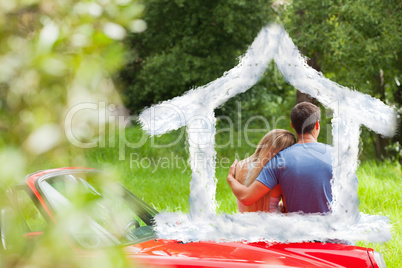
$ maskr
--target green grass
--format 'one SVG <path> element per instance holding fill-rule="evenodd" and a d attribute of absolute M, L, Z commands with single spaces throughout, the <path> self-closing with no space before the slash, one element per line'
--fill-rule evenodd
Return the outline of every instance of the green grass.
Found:
<path fill-rule="evenodd" d="M 189 212 L 189 185 L 191 178 L 191 170 L 186 162 L 188 158 L 188 152 L 185 140 L 185 136 L 174 145 L 166 148 L 155 148 L 155 144 L 162 145 L 175 141 L 181 131 L 175 131 L 152 140 L 148 139 L 140 148 L 125 148 L 124 159 L 119 159 L 119 148 L 117 139 L 115 147 L 97 148 L 83 150 L 85 157 L 81 162 L 74 162 L 75 166 L 87 166 L 102 169 L 113 168 L 119 175 L 119 181 L 159 211 L 175 211 Z M 388 268 L 397 267 L 402 267 L 401 249 L 402 245 L 401 201 L 402 197 L 402 172 L 399 163 L 384 162 L 378 165 L 374 162 L 364 162 L 359 167 L 357 173 L 359 180 L 360 211 L 368 214 L 388 216 L 393 226 L 393 235 L 391 240 L 383 244 L 375 243 L 359 242 L 358 245 L 373 248 L 383 254 Z M 242 137 L 228 146 L 217 150 L 217 158 L 218 162 L 216 170 L 217 186 L 216 199 L 218 207 L 217 213 L 235 213 L 237 209 L 235 198 L 226 182 L 226 178 L 229 167 L 235 157 L 242 158 L 253 151 Z M 30 167 L 31 171 L 48 168 L 52 168 L 58 165 L 66 165 L 71 162 L 64 160 L 44 162 L 38 162 Z M 133 127 L 126 129 L 126 139 L 133 143 L 139 141 L 143 134 L 139 127 Z M 217 144 L 226 144 L 229 135 L 223 133 L 216 136 Z M 260 137 L 257 135 L 251 138 L 255 145 Z"/>
<path fill-rule="evenodd" d="M 402 173 L 400 163 L 382 163 L 378 165 L 374 162 L 366 162 L 359 166 L 357 173 L 359 180 L 359 185 L 360 211 L 368 214 L 388 216 L 393 226 L 392 231 L 392 240 L 382 244 L 375 243 L 359 242 L 358 246 L 370 247 L 382 253 L 385 259 L 388 268 L 396 267 L 402 267 Z"/>

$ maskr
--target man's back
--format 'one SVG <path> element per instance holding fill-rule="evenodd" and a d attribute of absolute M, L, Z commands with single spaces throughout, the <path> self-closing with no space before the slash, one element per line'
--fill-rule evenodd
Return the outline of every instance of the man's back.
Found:
<path fill-rule="evenodd" d="M 272 159 L 267 164 L 261 172 L 257 180 L 272 189 L 279 183 L 282 189 L 285 199 L 288 212 L 294 212 L 301 211 L 305 213 L 330 212 L 329 205 L 332 200 L 331 180 L 332 178 L 332 168 L 331 159 L 332 147 L 324 144 L 315 142 L 311 143 L 296 144 L 280 152 Z"/>

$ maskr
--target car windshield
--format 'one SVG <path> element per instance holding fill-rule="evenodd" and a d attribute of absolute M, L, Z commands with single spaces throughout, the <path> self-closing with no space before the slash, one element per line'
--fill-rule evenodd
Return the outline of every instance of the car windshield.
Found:
<path fill-rule="evenodd" d="M 95 248 L 116 245 L 124 245 L 137 243 L 156 238 L 155 234 L 152 227 L 153 219 L 157 211 L 133 194 L 119 184 L 105 180 L 102 180 L 97 172 L 88 172 L 84 173 L 73 173 L 51 177 L 44 179 L 39 182 L 39 188 L 52 208 L 56 213 L 59 224 L 65 224 L 65 227 L 75 242 L 80 246 L 86 248 Z"/>

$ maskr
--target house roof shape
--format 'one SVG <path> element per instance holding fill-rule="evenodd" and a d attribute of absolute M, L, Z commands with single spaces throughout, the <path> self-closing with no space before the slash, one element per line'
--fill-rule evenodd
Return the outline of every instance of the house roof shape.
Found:
<path fill-rule="evenodd" d="M 215 212 L 215 194 L 216 186 L 214 161 L 216 153 L 214 149 L 215 122 L 214 109 L 224 104 L 228 99 L 247 90 L 257 83 L 264 73 L 269 63 L 274 60 L 279 70 L 288 82 L 302 92 L 314 97 L 325 107 L 334 111 L 333 128 L 334 145 L 333 162 L 333 213 L 325 219 L 307 216 L 294 215 L 293 219 L 272 221 L 276 216 L 264 220 L 279 228 L 290 227 L 296 221 L 303 222 L 305 230 L 291 236 L 267 231 L 261 234 L 279 241 L 292 241 L 322 238 L 345 238 L 355 240 L 385 241 L 390 238 L 389 223 L 386 217 L 366 215 L 358 212 L 357 184 L 354 175 L 357 167 L 360 127 L 363 125 L 381 135 L 392 136 L 396 133 L 397 115 L 394 109 L 379 100 L 355 90 L 351 90 L 328 79 L 309 66 L 282 26 L 272 23 L 262 29 L 237 66 L 228 71 L 221 77 L 203 86 L 190 90 L 183 95 L 148 108 L 141 113 L 139 119 L 144 130 L 151 135 L 160 135 L 187 125 L 191 163 L 193 173 L 190 185 L 190 216 L 161 214 L 157 219 L 160 231 L 167 238 L 174 238 L 175 234 L 183 237 L 182 229 L 184 225 L 191 229 L 191 225 L 205 225 L 205 232 L 186 233 L 189 240 L 196 240 L 207 237 L 211 239 L 226 239 L 236 237 L 223 231 L 211 230 L 209 222 L 217 222 Z M 184 224 L 175 230 L 165 228 L 171 221 L 175 221 L 179 216 Z M 308 235 L 308 228 L 316 229 L 316 235 Z M 369 235 L 379 228 L 383 230 L 378 235 Z M 250 236 L 245 235 L 242 239 L 250 240 Z M 242 215 L 235 216 L 240 223 Z M 221 222 L 227 223 L 226 219 L 219 218 Z M 252 227 L 248 233 L 252 235 Z M 345 222 L 350 227 L 344 227 Z M 276 224 L 282 222 L 281 226 Z"/>

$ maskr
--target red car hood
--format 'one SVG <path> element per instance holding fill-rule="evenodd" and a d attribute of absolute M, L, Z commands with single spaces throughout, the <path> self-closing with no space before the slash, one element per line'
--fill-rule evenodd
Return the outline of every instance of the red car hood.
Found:
<path fill-rule="evenodd" d="M 208 242 L 199 242 L 183 243 L 175 241 L 159 240 L 153 240 L 131 246 L 126 248 L 127 253 L 137 265 L 172 267 L 372 267 L 366 248 L 338 244 L 322 243 L 294 243 L 286 244 L 278 243 L 272 244 L 262 243 L 254 243 L 248 244 L 229 242 L 224 243 Z"/>

